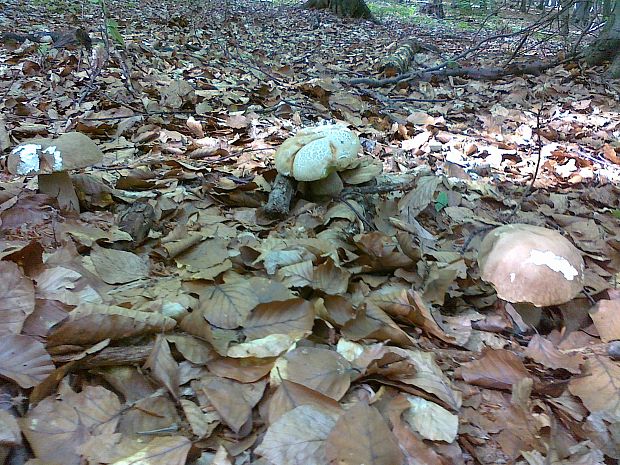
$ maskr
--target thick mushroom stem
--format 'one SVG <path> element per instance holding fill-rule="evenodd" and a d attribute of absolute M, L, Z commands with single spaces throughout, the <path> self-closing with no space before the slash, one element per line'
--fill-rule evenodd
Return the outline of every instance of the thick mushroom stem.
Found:
<path fill-rule="evenodd" d="M 79 201 L 77 196 L 71 179 L 67 171 L 61 171 L 48 174 L 39 174 L 38 179 L 39 191 L 52 197 L 57 198 L 60 210 L 67 212 L 73 212 L 80 213 Z"/>
<path fill-rule="evenodd" d="M 265 215 L 271 218 L 281 218 L 287 216 L 289 212 L 291 202 L 297 186 L 297 181 L 291 177 L 278 173 L 276 177 L 267 203 L 264 208 Z"/>

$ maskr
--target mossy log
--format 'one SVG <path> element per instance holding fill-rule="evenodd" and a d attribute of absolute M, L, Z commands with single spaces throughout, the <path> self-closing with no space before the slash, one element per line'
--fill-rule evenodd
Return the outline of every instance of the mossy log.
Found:
<path fill-rule="evenodd" d="M 381 65 L 379 70 L 387 77 L 395 76 L 403 73 L 407 71 L 416 53 L 418 53 L 422 48 L 421 44 L 416 39 L 408 39 L 401 43 L 397 48 L 394 53 L 385 58 Z"/>
<path fill-rule="evenodd" d="M 369 9 L 364 0 L 307 0 L 303 6 L 304 8 L 327 9 L 340 16 L 353 18 L 370 19 L 370 20 L 374 19 Z"/>

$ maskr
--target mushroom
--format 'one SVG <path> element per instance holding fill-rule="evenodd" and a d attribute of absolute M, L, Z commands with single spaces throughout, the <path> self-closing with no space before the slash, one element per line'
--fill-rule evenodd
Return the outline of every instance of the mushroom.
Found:
<path fill-rule="evenodd" d="M 584 282 L 584 262 L 580 252 L 573 244 L 558 232 L 546 228 L 524 224 L 509 224 L 494 229 L 485 236 L 479 249 L 478 262 L 482 279 L 492 284 L 499 298 L 508 302 L 519 304 L 516 308 L 529 324 L 536 325 L 541 315 L 541 307 L 559 305 L 569 302 L 581 292 Z"/>
<path fill-rule="evenodd" d="M 39 191 L 46 194 L 57 198 L 61 210 L 79 212 L 79 202 L 71 179 L 67 171 L 73 169 L 86 168 L 102 161 L 103 154 L 96 144 L 86 135 L 76 132 L 68 132 L 55 139 L 47 139 L 39 138 L 24 142 L 13 149 L 8 156 L 7 169 L 11 174 L 22 175 L 38 174 L 38 181 Z"/>
<path fill-rule="evenodd" d="M 338 172 L 351 167 L 357 160 L 357 155 L 361 147 L 359 139 L 352 131 L 341 125 L 323 125 L 302 129 L 293 137 L 288 139 L 280 146 L 275 155 L 275 164 L 278 175 L 268 203 L 265 207 L 265 211 L 272 216 L 280 216 L 288 211 L 290 201 L 295 185 L 295 180 L 307 183 L 307 192 L 316 197 L 333 197 L 339 194 L 344 186 Z M 281 192 L 281 186 L 290 193 L 283 196 Z"/>

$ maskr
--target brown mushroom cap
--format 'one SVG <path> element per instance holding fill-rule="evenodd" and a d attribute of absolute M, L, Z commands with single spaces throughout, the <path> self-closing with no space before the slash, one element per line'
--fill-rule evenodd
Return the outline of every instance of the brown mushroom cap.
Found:
<path fill-rule="evenodd" d="M 529 303 L 539 307 L 563 304 L 573 299 L 583 289 L 584 275 L 584 262 L 581 254 L 573 244 L 556 231 L 541 227 L 524 224 L 511 224 L 496 228 L 487 234 L 482 242 L 479 252 L 478 259 L 482 279 L 492 284 L 496 290 L 498 297 L 512 303 Z"/>
<path fill-rule="evenodd" d="M 103 153 L 93 141 L 86 135 L 76 132 L 66 133 L 55 139 L 49 139 L 37 138 L 23 143 L 14 148 L 7 158 L 7 169 L 12 174 L 24 175 L 33 174 L 48 174 L 91 166 L 102 161 Z"/>

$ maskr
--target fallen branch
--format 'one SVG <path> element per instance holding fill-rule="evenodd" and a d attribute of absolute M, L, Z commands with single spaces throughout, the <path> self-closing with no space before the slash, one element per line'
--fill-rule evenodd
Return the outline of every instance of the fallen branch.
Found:
<path fill-rule="evenodd" d="M 495 80 L 511 75 L 518 76 L 528 74 L 533 75 L 537 75 L 549 69 L 572 60 L 573 56 L 571 59 L 562 60 L 551 62 L 544 62 L 540 61 L 524 63 L 515 63 L 506 67 L 482 68 L 469 67 L 445 68 L 434 70 L 424 70 L 408 73 L 397 78 L 378 79 L 366 78 L 350 79 L 349 83 L 353 85 L 362 84 L 372 87 L 379 87 L 392 84 L 415 81 L 429 81 L 434 78 L 439 79 L 449 77 L 463 77 L 476 79 Z"/>

